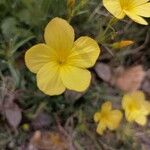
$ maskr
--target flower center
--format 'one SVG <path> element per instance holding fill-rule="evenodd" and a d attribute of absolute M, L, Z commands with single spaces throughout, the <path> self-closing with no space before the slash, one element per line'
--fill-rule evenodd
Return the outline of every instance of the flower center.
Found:
<path fill-rule="evenodd" d="M 125 0 L 121 0 L 120 3 L 122 9 L 124 10 L 128 10 L 128 11 L 132 9 L 132 7 L 130 1 Z"/>
<path fill-rule="evenodd" d="M 138 110 L 139 108 L 135 103 L 134 105 L 132 104 L 130 105 L 129 106 L 129 110 L 132 112 L 134 112 Z"/>
<path fill-rule="evenodd" d="M 61 65 L 65 64 L 66 60 L 63 59 L 59 59 L 58 62 L 59 65 Z"/>
<path fill-rule="evenodd" d="M 57 63 L 61 66 L 67 63 L 69 54 L 70 54 L 70 51 L 61 50 L 61 52 L 60 50 L 58 54 L 57 55 Z"/>
<path fill-rule="evenodd" d="M 108 112 L 105 112 L 101 113 L 101 119 L 105 122 L 107 122 L 109 119 L 109 113 Z"/>

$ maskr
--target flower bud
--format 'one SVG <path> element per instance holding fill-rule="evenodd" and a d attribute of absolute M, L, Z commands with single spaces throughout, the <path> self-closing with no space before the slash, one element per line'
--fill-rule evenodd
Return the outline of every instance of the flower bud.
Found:
<path fill-rule="evenodd" d="M 128 40 L 124 40 L 122 41 L 113 43 L 112 46 L 112 48 L 117 49 L 119 49 L 124 48 L 133 44 L 134 42 L 135 41 Z"/>
<path fill-rule="evenodd" d="M 68 8 L 72 8 L 71 9 L 73 8 L 75 4 L 75 0 L 67 0 L 67 4 Z"/>

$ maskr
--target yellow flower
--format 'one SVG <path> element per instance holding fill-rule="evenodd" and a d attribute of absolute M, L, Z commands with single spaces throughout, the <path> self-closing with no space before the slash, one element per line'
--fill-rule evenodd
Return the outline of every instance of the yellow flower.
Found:
<path fill-rule="evenodd" d="M 147 25 L 149 24 L 141 17 L 150 17 L 150 4 L 149 0 L 103 0 L 103 3 L 106 9 L 113 15 L 117 18 L 119 19 L 123 19 L 126 15 L 136 22 L 140 24 Z"/>
<path fill-rule="evenodd" d="M 99 47 L 96 41 L 86 36 L 81 37 L 74 42 L 74 31 L 72 27 L 64 20 L 60 18 L 53 18 L 48 24 L 45 29 L 44 37 L 46 44 L 42 43 L 36 45 L 32 47 L 26 52 L 25 57 L 25 62 L 30 71 L 37 74 L 36 76 L 37 80 L 37 85 L 41 91 L 42 91 L 46 94 L 51 95 L 58 95 L 64 92 L 66 88 L 72 90 L 79 91 L 83 91 L 87 89 L 90 83 L 91 78 L 91 74 L 86 68 L 92 67 L 95 63 L 99 55 L 100 51 Z"/>
<path fill-rule="evenodd" d="M 105 129 L 106 131 L 106 127 L 107 128 L 111 130 L 113 130 L 117 129 L 120 123 L 122 118 L 122 114 L 121 111 L 117 110 L 112 110 L 112 106 L 111 102 L 107 101 L 109 102 L 105 102 L 102 106 L 101 110 L 100 111 L 95 113 L 94 116 L 94 120 L 97 124 L 98 122 L 97 133 L 99 133 L 101 136 L 103 133 Z"/>
<path fill-rule="evenodd" d="M 127 120 L 127 121 L 132 122 L 134 121 L 140 125 L 145 125 L 147 121 L 147 115 L 149 115 L 150 111 L 150 102 L 146 101 L 145 98 L 144 93 L 141 91 L 134 91 L 134 92 L 126 94 L 123 96 L 122 105 L 122 106 L 125 111 L 125 116 Z"/>

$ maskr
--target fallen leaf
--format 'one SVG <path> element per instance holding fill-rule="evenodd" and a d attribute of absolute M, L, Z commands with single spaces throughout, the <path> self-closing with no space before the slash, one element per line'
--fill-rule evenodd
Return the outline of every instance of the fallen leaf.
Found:
<path fill-rule="evenodd" d="M 65 137 L 59 133 L 57 132 L 48 132 L 48 131 L 46 132 L 36 131 L 33 135 L 30 141 L 29 148 L 27 149 L 32 150 L 34 147 L 34 149 L 41 150 L 69 150 L 67 141 Z"/>
<path fill-rule="evenodd" d="M 22 115 L 21 110 L 16 103 L 12 103 L 10 107 L 10 104 L 8 108 L 8 105 L 5 109 L 5 115 L 8 122 L 14 129 L 16 129 L 20 123 L 22 118 Z"/>
<path fill-rule="evenodd" d="M 120 68 L 114 72 L 114 74 L 111 80 L 111 83 L 116 86 L 120 89 L 124 91 L 129 92 L 137 90 L 141 87 L 142 82 L 145 76 L 145 71 L 144 71 L 142 66 L 141 65 L 137 65 L 139 66 L 135 66 L 127 69 L 121 68 Z"/>
<path fill-rule="evenodd" d="M 31 123 L 34 130 L 42 129 L 49 128 L 52 122 L 52 117 L 48 114 L 45 112 L 40 112 L 35 118 L 32 122 L 33 123 Z"/>
<path fill-rule="evenodd" d="M 110 81 L 112 74 L 111 68 L 106 64 L 102 63 L 97 63 L 95 67 L 95 70 L 97 74 L 99 77 L 100 78 L 105 81 L 108 82 Z"/>

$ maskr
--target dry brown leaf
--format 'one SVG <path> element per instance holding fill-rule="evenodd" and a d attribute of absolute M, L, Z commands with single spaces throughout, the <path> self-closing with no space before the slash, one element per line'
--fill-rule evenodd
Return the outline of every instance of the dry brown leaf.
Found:
<path fill-rule="evenodd" d="M 68 144 L 66 139 L 61 134 L 57 132 L 46 132 L 36 131 L 30 141 L 29 148 L 27 149 L 32 150 L 32 149 L 43 150 L 69 150 L 68 148 Z"/>
<path fill-rule="evenodd" d="M 32 126 L 34 130 L 45 129 L 45 128 L 49 128 L 52 122 L 52 119 L 50 115 L 45 112 L 40 112 L 35 118 L 32 122 Z"/>
<path fill-rule="evenodd" d="M 137 90 L 141 87 L 142 81 L 144 80 L 145 74 L 146 74 L 141 65 L 139 65 L 125 69 L 125 68 L 121 66 L 116 69 L 113 70 L 116 70 L 112 72 L 113 69 L 109 68 L 111 67 L 106 64 L 102 63 L 97 63 L 95 70 L 98 76 L 104 81 L 109 83 L 114 86 L 115 86 L 124 91 L 129 92 Z M 145 89 L 149 90 L 148 87 L 149 86 L 147 82 L 145 84 Z"/>
<path fill-rule="evenodd" d="M 17 128 L 21 121 L 22 117 L 21 109 L 19 107 L 15 102 L 16 98 L 17 100 L 18 94 L 16 90 L 15 92 L 14 82 L 13 84 L 13 79 L 9 77 L 5 77 L 0 85 L 1 86 L 0 89 L 0 113 L 5 116 L 7 120 L 10 125 L 11 126 L 15 129 L 17 129 Z"/>
<path fill-rule="evenodd" d="M 22 115 L 21 110 L 18 106 L 18 105 L 14 103 L 13 102 L 10 106 L 5 108 L 5 115 L 8 122 L 12 127 L 16 129 L 20 123 L 22 118 Z"/>
<path fill-rule="evenodd" d="M 113 77 L 111 81 L 112 84 L 116 86 L 120 89 L 124 91 L 129 92 L 134 91 L 139 89 L 143 80 L 145 76 L 145 71 L 144 71 L 142 66 L 141 65 L 137 65 L 139 66 L 135 66 L 127 69 L 120 68 L 116 70 Z"/>
<path fill-rule="evenodd" d="M 103 80 L 107 82 L 109 82 L 111 78 L 112 74 L 111 68 L 106 64 L 102 63 L 97 63 L 95 67 L 95 70 L 98 76 Z"/>

